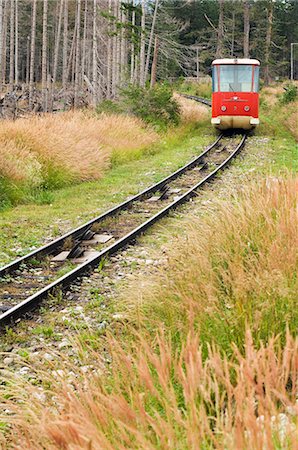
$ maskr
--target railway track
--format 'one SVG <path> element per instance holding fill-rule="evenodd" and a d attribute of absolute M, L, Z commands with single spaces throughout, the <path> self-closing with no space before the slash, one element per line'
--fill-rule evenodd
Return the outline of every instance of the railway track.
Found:
<path fill-rule="evenodd" d="M 147 229 L 171 211 L 195 195 L 197 190 L 214 178 L 219 171 L 226 167 L 239 152 L 245 143 L 246 134 L 242 134 L 239 141 L 239 134 L 229 137 L 221 135 L 202 153 L 187 164 L 159 182 L 124 202 L 46 245 L 16 260 L 0 269 L 0 327 L 1 327 L 30 311 L 51 294 L 64 289 L 91 269 L 98 266 L 104 258 L 118 251 L 129 243 L 133 241 Z"/>
<path fill-rule="evenodd" d="M 183 97 L 187 99 L 193 100 L 206 105 L 210 107 L 211 107 L 211 100 L 209 100 L 205 98 L 192 95 L 184 94 L 179 94 Z"/>

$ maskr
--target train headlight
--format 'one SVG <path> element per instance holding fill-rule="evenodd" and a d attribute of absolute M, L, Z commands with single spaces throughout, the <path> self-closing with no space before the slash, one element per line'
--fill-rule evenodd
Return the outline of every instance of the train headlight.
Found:
<path fill-rule="evenodd" d="M 221 109 L 223 112 L 226 111 L 227 107 L 223 105 L 221 108 Z"/>
<path fill-rule="evenodd" d="M 250 109 L 250 107 L 249 106 L 245 106 L 244 109 L 247 113 Z"/>

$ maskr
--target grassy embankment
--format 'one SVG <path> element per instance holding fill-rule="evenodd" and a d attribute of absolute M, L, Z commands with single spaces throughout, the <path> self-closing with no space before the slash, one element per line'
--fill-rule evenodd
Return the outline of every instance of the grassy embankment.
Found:
<path fill-rule="evenodd" d="M 89 113 L 72 113 L 19 120 L 15 122 L 1 122 L 0 127 L 3 145 L 0 151 L 0 196 L 5 207 L 0 214 L 0 264 L 3 264 L 43 242 L 45 238 L 54 237 L 79 224 L 160 179 L 200 152 L 204 145 L 212 140 L 211 130 L 208 126 L 208 111 L 203 107 L 198 107 L 187 101 L 182 101 L 182 119 L 180 125 L 165 132 L 159 133 L 139 119 L 122 115 L 107 115 L 93 116 Z M 12 208 L 8 205 L 20 201 L 24 203 Z M 208 131 L 201 133 L 206 125 Z"/>
<path fill-rule="evenodd" d="M 123 325 L 110 329 L 115 336 L 107 336 L 112 368 L 105 373 L 78 382 L 74 387 L 63 385 L 48 373 L 45 377 L 51 388 L 48 393 L 46 410 L 38 395 L 33 396 L 34 386 L 16 395 L 25 401 L 15 407 L 16 387 L 12 385 L 13 401 L 7 400 L 7 406 L 16 412 L 11 440 L 31 448 L 68 448 L 71 444 L 81 448 L 131 448 L 144 449 L 227 448 L 231 449 L 254 448 L 295 448 L 297 433 L 297 340 L 293 337 L 297 329 L 297 177 L 297 145 L 288 128 L 289 107 L 295 115 L 295 106 L 267 106 L 274 96 L 268 91 L 263 95 L 262 124 L 257 134 L 260 138 L 270 136 L 272 161 L 268 160 L 239 194 L 234 192 L 224 200 L 214 202 L 202 219 L 192 218 L 181 223 L 181 236 L 172 243 L 168 262 L 154 277 L 138 279 L 127 288 L 122 300 Z M 102 355 L 94 353 L 94 364 L 102 367 Z"/>

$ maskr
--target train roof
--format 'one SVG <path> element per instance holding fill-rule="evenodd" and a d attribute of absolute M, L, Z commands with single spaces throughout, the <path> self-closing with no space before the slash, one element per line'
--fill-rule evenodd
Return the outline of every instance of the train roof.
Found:
<path fill-rule="evenodd" d="M 212 62 L 212 65 L 229 65 L 227 64 L 233 65 L 237 64 L 242 65 L 260 65 L 260 62 L 256 59 L 252 59 L 246 58 L 242 59 L 234 58 L 232 59 L 226 58 L 224 59 L 217 59 Z"/>

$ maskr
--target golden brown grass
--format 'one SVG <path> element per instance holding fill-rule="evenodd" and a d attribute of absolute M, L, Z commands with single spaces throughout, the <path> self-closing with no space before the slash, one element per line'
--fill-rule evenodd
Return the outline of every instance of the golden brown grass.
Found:
<path fill-rule="evenodd" d="M 266 103 L 269 107 L 273 107 L 274 106 L 278 103 L 279 99 L 279 98 L 283 93 L 284 92 L 283 85 L 279 84 L 279 85 L 264 87 L 261 91 L 261 98 L 266 101 Z"/>
<path fill-rule="evenodd" d="M 142 278 L 129 288 L 124 308 L 131 325 L 122 325 L 116 337 L 107 336 L 104 351 L 109 353 L 112 363 L 105 373 L 83 377 L 71 383 L 66 379 L 63 385 L 50 373 L 46 374 L 45 385 L 51 385 L 46 402 L 40 399 L 39 389 L 14 378 L 11 373 L 7 378 L 8 384 L 2 388 L 5 394 L 4 407 L 14 413 L 2 417 L 2 422 L 12 425 L 5 435 L 14 448 L 51 449 L 201 449 L 257 450 L 281 448 L 290 450 L 297 448 L 298 376 L 297 306 L 298 222 L 297 206 L 298 180 L 290 176 L 286 179 L 271 178 L 254 186 L 249 186 L 212 208 L 203 219 L 191 218 L 169 252 L 169 261 L 155 279 L 144 284 Z M 102 357 L 93 353 L 93 367 L 102 367 Z M 36 378 L 43 379 L 43 371 Z"/>
<path fill-rule="evenodd" d="M 15 121 L 1 121 L 0 126 L 0 174 L 13 182 L 26 182 L 34 185 L 43 181 L 48 185 L 70 181 L 79 181 L 92 180 L 101 177 L 114 151 L 124 153 L 147 147 L 157 140 L 157 134 L 146 128 L 140 120 L 130 117 L 118 115 L 101 115 L 100 117 L 81 112 L 68 112 L 57 115 L 47 115 L 40 117 L 32 117 Z"/>
<path fill-rule="evenodd" d="M 239 350 L 243 342 L 246 324 L 249 324 L 255 340 L 267 340 L 271 334 L 284 333 L 287 321 L 293 333 L 298 325 L 297 302 L 298 280 L 297 274 L 298 260 L 298 216 L 297 212 L 298 198 L 298 178 L 290 178 L 284 180 L 274 178 L 259 182 L 256 186 L 243 186 L 241 195 L 231 196 L 226 201 L 220 200 L 215 208 L 203 220 L 193 217 L 185 225 L 180 237 L 171 245 L 174 250 L 169 250 L 169 261 L 166 267 L 158 274 L 155 285 L 151 280 L 142 289 L 139 282 L 126 294 L 127 309 L 135 323 L 154 330 L 162 320 L 167 330 L 178 339 L 181 334 L 185 336 L 191 320 L 200 330 L 202 339 L 207 343 L 214 340 L 229 353 L 231 342 L 237 343 Z M 143 310 L 141 317 L 132 312 Z"/>
<path fill-rule="evenodd" d="M 207 118 L 208 116 L 208 109 L 205 105 L 204 107 L 203 105 L 188 99 L 184 98 L 177 94 L 174 94 L 174 97 L 180 106 L 181 110 L 181 116 L 182 122 L 190 123 L 193 122 L 199 122 Z"/>
<path fill-rule="evenodd" d="M 214 448 L 234 450 L 249 449 L 294 449 L 297 436 L 295 417 L 298 413 L 297 392 L 298 342 L 288 334 L 282 348 L 278 338 L 271 338 L 266 346 L 255 349 L 249 330 L 246 335 L 243 355 L 235 346 L 232 358 L 226 359 L 216 347 L 210 346 L 207 358 L 203 358 L 203 352 L 198 334 L 192 328 L 186 337 L 179 354 L 174 352 L 170 343 L 161 332 L 156 337 L 154 351 L 144 338 L 139 338 L 130 354 L 126 354 L 118 343 L 110 338 L 110 348 L 113 365 L 112 375 L 93 375 L 69 384 L 59 382 L 53 377 L 46 404 L 40 389 L 27 384 L 12 388 L 13 400 L 6 400 L 3 406 L 10 411 L 9 421 L 11 425 L 7 439 L 12 448 L 41 449 L 156 449 L 186 449 Z M 1 419 L 7 422 L 8 417 L 4 415 Z"/>

